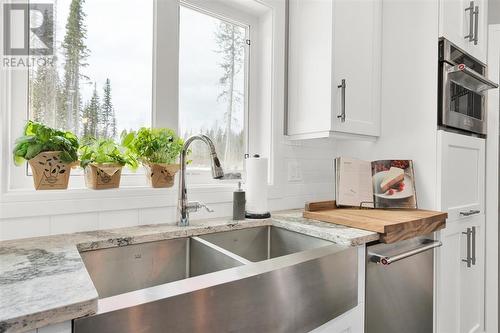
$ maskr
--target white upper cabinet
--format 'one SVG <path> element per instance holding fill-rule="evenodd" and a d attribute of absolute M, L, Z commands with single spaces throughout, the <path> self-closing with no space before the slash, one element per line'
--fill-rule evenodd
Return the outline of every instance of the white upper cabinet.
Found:
<path fill-rule="evenodd" d="M 382 21 L 381 0 L 289 0 L 288 90 L 287 133 L 290 137 L 298 139 L 348 135 L 375 136 L 380 135 L 381 51 Z"/>
<path fill-rule="evenodd" d="M 487 0 L 440 0 L 440 13 L 439 24 L 440 36 L 449 40 L 457 46 L 484 63 L 486 63 L 487 53 L 487 33 L 488 29 L 487 14 Z"/>
<path fill-rule="evenodd" d="M 368 1 L 336 0 L 334 7 L 334 39 L 333 62 L 335 102 L 334 109 L 334 131 L 374 136 L 378 136 L 380 132 L 381 65 L 381 19 L 382 15 L 381 8 L 381 1 Z M 345 107 L 343 96 L 345 88 Z M 343 81 L 346 88 L 341 87 Z M 335 90 L 335 86 L 340 86 Z"/>

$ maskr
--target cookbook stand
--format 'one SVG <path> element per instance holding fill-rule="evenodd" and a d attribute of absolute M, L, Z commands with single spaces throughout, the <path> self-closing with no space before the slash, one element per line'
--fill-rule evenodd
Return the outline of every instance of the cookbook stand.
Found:
<path fill-rule="evenodd" d="M 359 209 L 375 209 L 379 207 L 376 207 L 376 202 L 372 201 L 362 201 L 361 203 L 360 201 Z M 373 205 L 373 207 L 369 206 L 364 206 L 367 205 Z"/>

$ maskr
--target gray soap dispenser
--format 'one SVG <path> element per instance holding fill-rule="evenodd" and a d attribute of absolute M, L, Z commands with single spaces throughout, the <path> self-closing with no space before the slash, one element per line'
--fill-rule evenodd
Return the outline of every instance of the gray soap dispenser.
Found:
<path fill-rule="evenodd" d="M 245 209 L 246 201 L 245 192 L 242 188 L 241 186 L 241 182 L 238 182 L 238 188 L 237 190 L 233 192 L 233 220 L 244 220 L 245 218 Z"/>

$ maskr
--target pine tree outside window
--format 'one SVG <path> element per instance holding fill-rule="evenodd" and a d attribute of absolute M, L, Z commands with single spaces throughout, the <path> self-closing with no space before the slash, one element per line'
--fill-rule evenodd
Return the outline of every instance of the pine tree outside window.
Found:
<path fill-rule="evenodd" d="M 120 131 L 134 129 L 143 126 L 151 126 L 152 112 L 152 97 L 153 1 L 127 0 L 55 0 L 54 4 L 55 12 L 55 56 L 54 66 L 40 66 L 29 69 L 29 118 L 55 127 L 73 131 L 81 137 L 102 137 L 119 139 Z M 134 24 L 123 24 L 127 22 L 134 22 Z"/>

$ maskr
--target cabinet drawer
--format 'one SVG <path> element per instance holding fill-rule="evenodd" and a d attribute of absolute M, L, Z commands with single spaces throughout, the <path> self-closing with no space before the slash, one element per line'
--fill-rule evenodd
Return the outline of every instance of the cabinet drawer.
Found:
<path fill-rule="evenodd" d="M 473 215 L 479 215 L 484 214 L 485 169 L 485 140 L 478 138 L 442 131 L 438 131 L 438 188 L 440 192 L 438 198 L 440 198 L 439 209 L 449 213 L 448 221 L 463 219 Z"/>

